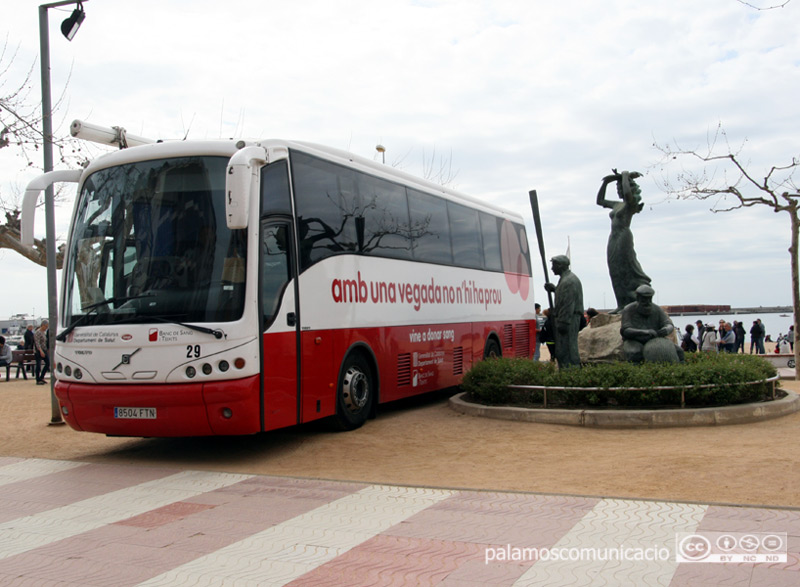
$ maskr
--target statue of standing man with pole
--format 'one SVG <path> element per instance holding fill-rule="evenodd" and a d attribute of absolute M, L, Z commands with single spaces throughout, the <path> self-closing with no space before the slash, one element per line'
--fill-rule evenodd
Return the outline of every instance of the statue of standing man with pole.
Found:
<path fill-rule="evenodd" d="M 545 283 L 545 289 L 549 292 L 555 292 L 554 310 L 552 314 L 553 322 L 556 330 L 555 343 L 555 355 L 559 368 L 580 367 L 581 362 L 578 347 L 578 334 L 583 313 L 583 300 L 582 285 L 579 279 L 570 269 L 570 259 L 564 255 L 557 255 L 551 259 L 553 273 L 560 276 L 559 282 L 557 286 L 551 283 Z"/>
<path fill-rule="evenodd" d="M 554 352 L 560 369 L 572 366 L 580 367 L 580 358 L 578 348 L 578 334 L 583 313 L 583 298 L 581 281 L 570 271 L 570 258 L 564 255 L 559 255 L 551 259 L 553 272 L 561 277 L 557 286 L 549 282 L 543 235 L 536 190 L 531 190 L 529 194 L 540 254 L 542 261 L 550 310 L 550 319 L 554 326 L 555 347 Z M 555 292 L 555 303 L 552 299 Z"/>

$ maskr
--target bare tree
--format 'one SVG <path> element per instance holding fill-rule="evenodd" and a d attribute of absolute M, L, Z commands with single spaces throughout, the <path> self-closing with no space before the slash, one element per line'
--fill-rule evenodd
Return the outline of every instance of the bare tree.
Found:
<path fill-rule="evenodd" d="M 444 187 L 451 187 L 458 174 L 458 170 L 453 170 L 452 165 L 452 148 L 448 157 L 437 155 L 437 151 L 435 145 L 429 154 L 423 146 L 421 159 L 422 169 L 421 177 L 426 180 L 440 185 Z M 406 161 L 413 149 L 409 149 L 406 153 L 401 156 L 395 158 L 391 163 L 391 167 L 403 170 L 406 166 Z"/>
<path fill-rule="evenodd" d="M 39 168 L 40 164 L 35 160 L 39 157 L 43 141 L 41 101 L 34 97 L 34 63 L 28 68 L 21 81 L 13 82 L 12 66 L 17 58 L 17 49 L 11 49 L 7 37 L 0 51 L 0 153 L 11 153 L 22 158 L 26 168 Z M 47 258 L 45 240 L 36 240 L 33 247 L 22 246 L 20 239 L 20 209 L 19 194 L 0 194 L 0 209 L 5 213 L 5 219 L 0 221 L 0 247 L 13 250 L 39 265 L 46 266 Z M 54 137 L 53 143 L 62 164 L 73 166 L 83 157 L 81 145 L 75 140 Z M 57 255 L 57 267 L 61 267 L 63 256 L 63 244 Z M 64 94 L 55 103 L 53 110 L 57 111 L 64 101 Z M 56 200 L 61 199 L 57 191 Z"/>
<path fill-rule="evenodd" d="M 21 81 L 11 82 L 15 76 L 11 69 L 17 58 L 17 50 L 11 50 L 7 38 L 0 51 L 0 149 L 9 148 L 24 159 L 28 167 L 36 167 L 40 164 L 33 159 L 38 158 L 43 142 L 42 119 L 42 110 L 40 98 L 34 95 L 35 84 L 34 79 L 35 63 L 30 66 Z M 80 143 L 69 138 L 53 137 L 53 144 L 62 163 L 70 164 L 80 157 Z M 60 110 L 66 100 L 63 92 L 52 107 L 54 113 Z"/>
<path fill-rule="evenodd" d="M 434 182 L 445 187 L 451 186 L 458 173 L 452 169 L 452 148 L 449 156 L 445 157 L 437 154 L 435 145 L 428 157 L 424 148 L 422 154 L 423 177 L 427 180 Z"/>
<path fill-rule="evenodd" d="M 679 198 L 690 198 L 702 200 L 715 200 L 711 212 L 725 212 L 757 206 L 769 206 L 775 213 L 784 212 L 790 217 L 791 239 L 788 251 L 790 256 L 792 300 L 794 316 L 794 333 L 800 331 L 800 269 L 798 263 L 798 242 L 800 235 L 800 191 L 795 180 L 795 174 L 800 168 L 800 158 L 793 156 L 789 162 L 766 169 L 763 178 L 757 177 L 743 160 L 744 145 L 737 149 L 732 149 L 722 125 L 718 125 L 715 133 L 709 137 L 707 149 L 703 151 L 683 148 L 676 143 L 654 145 L 663 155 L 662 165 L 667 169 L 679 161 L 688 159 L 696 164 L 694 169 L 683 167 L 675 175 L 675 179 L 664 178 L 663 187 L 669 193 Z M 800 374 L 800 346 L 794 345 L 794 358 L 796 374 Z"/>

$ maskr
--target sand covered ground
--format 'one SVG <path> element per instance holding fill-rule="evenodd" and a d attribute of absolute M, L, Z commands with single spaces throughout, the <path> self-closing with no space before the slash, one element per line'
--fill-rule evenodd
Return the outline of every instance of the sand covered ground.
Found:
<path fill-rule="evenodd" d="M 33 381 L 13 380 L 0 382 L 0 455 L 94 462 L 118 463 L 425 486 L 505 490 L 635 498 L 791 506 L 800 507 L 800 413 L 769 421 L 742 425 L 676 429 L 604 430 L 493 420 L 461 415 L 449 409 L 445 393 L 383 406 L 376 420 L 353 432 L 336 433 L 319 423 L 254 436 L 228 438 L 158 439 L 113 438 L 75 431 L 64 425 L 52 427 L 49 386 L 36 386 Z M 800 382 L 783 381 L 783 387 L 800 393 Z"/>

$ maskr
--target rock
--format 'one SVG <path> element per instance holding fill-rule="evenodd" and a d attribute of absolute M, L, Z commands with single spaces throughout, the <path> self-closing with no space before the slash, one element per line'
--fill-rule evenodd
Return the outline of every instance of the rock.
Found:
<path fill-rule="evenodd" d="M 616 314 L 598 313 L 589 323 L 589 328 L 597 328 L 605 326 L 612 323 L 618 324 L 617 328 L 619 328 L 619 324 L 621 321 L 621 314 Z"/>
<path fill-rule="evenodd" d="M 623 347 L 623 340 L 620 333 L 621 314 L 601 314 L 592 318 L 588 326 L 579 332 L 578 339 L 579 351 L 582 362 L 611 362 L 624 360 Z"/>

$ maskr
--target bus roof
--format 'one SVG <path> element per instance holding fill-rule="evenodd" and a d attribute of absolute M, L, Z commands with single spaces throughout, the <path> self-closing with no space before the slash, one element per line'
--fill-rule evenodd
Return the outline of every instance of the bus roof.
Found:
<path fill-rule="evenodd" d="M 301 151 L 381 178 L 444 197 L 457 202 L 523 223 L 523 216 L 511 211 L 395 168 L 346 151 L 310 142 L 275 139 L 248 141 L 229 139 L 231 140 L 201 140 L 167 141 L 127 148 L 102 155 L 91 162 L 86 169 L 86 174 L 105 168 L 128 163 L 163 158 L 187 156 L 221 156 L 230 157 L 243 146 L 260 146 L 266 148 L 281 148 Z"/>

